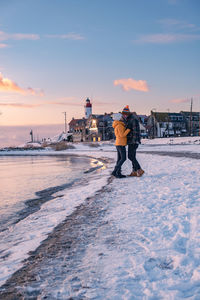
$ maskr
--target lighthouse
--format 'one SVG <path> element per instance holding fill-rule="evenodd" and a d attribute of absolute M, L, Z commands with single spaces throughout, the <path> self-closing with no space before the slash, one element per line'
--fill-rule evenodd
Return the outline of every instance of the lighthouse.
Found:
<path fill-rule="evenodd" d="M 87 120 L 92 113 L 92 105 L 89 98 L 86 99 L 85 110 L 85 117 Z"/>

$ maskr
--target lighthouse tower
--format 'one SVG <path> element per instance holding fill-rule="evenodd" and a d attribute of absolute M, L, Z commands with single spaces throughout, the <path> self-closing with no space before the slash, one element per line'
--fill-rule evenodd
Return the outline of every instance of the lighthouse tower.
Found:
<path fill-rule="evenodd" d="M 86 100 L 86 103 L 84 107 L 85 107 L 85 118 L 88 119 L 88 118 L 92 113 L 92 103 L 91 105 L 90 100 L 88 97 Z"/>

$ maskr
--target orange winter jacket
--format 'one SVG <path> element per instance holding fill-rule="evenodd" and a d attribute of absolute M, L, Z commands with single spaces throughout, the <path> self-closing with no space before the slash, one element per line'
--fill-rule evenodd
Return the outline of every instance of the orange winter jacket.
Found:
<path fill-rule="evenodd" d="M 130 129 L 125 129 L 125 124 L 121 121 L 117 121 L 116 119 L 113 123 L 114 132 L 116 137 L 116 141 L 115 145 L 118 146 L 126 146 L 127 144 L 127 135 L 130 131 Z"/>

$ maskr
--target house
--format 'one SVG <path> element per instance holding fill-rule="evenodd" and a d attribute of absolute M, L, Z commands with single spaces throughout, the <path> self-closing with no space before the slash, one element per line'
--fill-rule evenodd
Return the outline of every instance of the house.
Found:
<path fill-rule="evenodd" d="M 111 118 L 112 113 L 110 114 L 104 113 L 106 114 L 91 114 L 87 120 L 86 125 L 86 140 L 109 140 L 114 138 L 114 130 L 112 126 L 113 121 L 112 116 Z"/>
<path fill-rule="evenodd" d="M 186 120 L 187 126 L 187 131 L 189 135 L 198 136 L 200 135 L 200 112 L 194 112 L 182 111 L 180 112 Z"/>
<path fill-rule="evenodd" d="M 73 119 L 69 122 L 68 126 L 69 124 L 69 132 L 74 133 L 81 133 L 85 128 L 86 123 L 86 119 L 85 118 L 79 119 L 71 118 Z"/>
<path fill-rule="evenodd" d="M 141 137 L 146 138 L 147 138 L 148 134 L 147 136 L 147 124 L 148 116 L 144 115 L 137 115 L 135 112 L 135 114 L 137 117 L 139 121 L 140 127 L 140 131 Z"/>
<path fill-rule="evenodd" d="M 179 136 L 183 136 L 187 134 L 187 124 L 185 116 L 183 114 L 179 113 L 159 112 L 155 112 L 151 111 L 151 115 L 148 118 L 147 122 L 147 126 L 148 136 L 151 138 L 158 137 Z"/>
<path fill-rule="evenodd" d="M 138 119 L 139 119 L 140 123 L 144 125 L 145 128 L 147 124 L 148 116 L 146 115 L 137 115 Z"/>

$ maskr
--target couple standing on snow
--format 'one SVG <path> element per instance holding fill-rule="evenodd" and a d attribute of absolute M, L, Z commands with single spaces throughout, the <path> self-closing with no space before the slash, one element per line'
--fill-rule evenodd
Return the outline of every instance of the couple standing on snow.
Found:
<path fill-rule="evenodd" d="M 128 176 L 134 176 L 138 177 L 143 176 L 144 172 L 141 168 L 139 163 L 136 158 L 136 151 L 140 143 L 140 131 L 139 122 L 137 118 L 130 112 L 128 104 L 123 110 L 122 113 L 114 114 L 113 117 L 114 122 L 113 123 L 114 132 L 116 137 L 116 143 L 115 143 L 117 151 L 117 161 L 113 173 L 111 174 L 117 178 L 123 178 L 127 176 L 121 174 L 121 168 L 123 164 L 126 160 L 126 150 L 125 146 L 128 145 L 128 157 L 130 161 L 131 159 L 132 165 L 132 173 Z"/>

